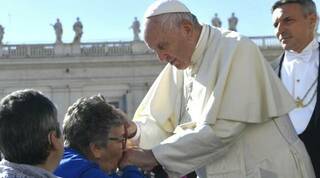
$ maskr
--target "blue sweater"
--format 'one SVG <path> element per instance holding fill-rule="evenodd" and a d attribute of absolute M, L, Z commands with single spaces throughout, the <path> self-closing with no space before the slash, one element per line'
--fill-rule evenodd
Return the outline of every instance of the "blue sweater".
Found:
<path fill-rule="evenodd" d="M 144 178 L 143 174 L 134 166 L 129 166 L 125 167 L 122 171 L 123 172 L 122 176 L 118 176 L 118 175 L 114 173 L 110 175 L 109 175 L 101 169 L 99 167 L 96 163 L 87 159 L 82 155 L 73 149 L 69 148 L 65 148 L 65 151 L 62 159 L 60 162 L 60 164 L 54 172 L 54 174 L 60 177 L 67 178 Z"/>

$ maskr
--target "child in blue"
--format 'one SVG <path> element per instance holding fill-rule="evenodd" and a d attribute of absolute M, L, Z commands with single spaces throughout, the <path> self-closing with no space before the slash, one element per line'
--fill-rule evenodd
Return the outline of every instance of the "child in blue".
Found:
<path fill-rule="evenodd" d="M 72 105 L 69 108 L 65 116 L 63 126 L 63 131 L 65 142 L 65 151 L 63 157 L 54 173 L 59 177 L 68 178 L 144 178 L 142 173 L 137 167 L 130 165 L 124 167 L 121 171 L 121 175 L 119 175 L 114 172 L 117 168 L 119 162 L 122 158 L 126 143 L 126 130 L 125 126 L 127 119 L 126 115 L 106 102 L 104 98 L 100 95 L 96 95 L 96 96 L 81 98 Z"/>

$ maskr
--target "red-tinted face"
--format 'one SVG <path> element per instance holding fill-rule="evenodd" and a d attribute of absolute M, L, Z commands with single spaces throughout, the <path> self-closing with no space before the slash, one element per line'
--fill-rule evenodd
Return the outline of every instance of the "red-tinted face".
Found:
<path fill-rule="evenodd" d="M 155 51 L 161 61 L 167 62 L 173 65 L 179 69 L 185 69 L 191 65 L 191 59 L 194 49 L 194 42 L 192 41 L 191 34 L 192 33 L 187 25 L 182 25 L 175 30 L 169 31 L 163 31 L 160 24 L 152 20 L 148 20 L 146 25 L 145 36 L 145 40 L 149 47 Z"/>
<path fill-rule="evenodd" d="M 124 127 L 122 126 L 118 126 L 120 127 L 115 127 L 110 130 L 109 136 L 108 140 L 108 144 L 104 147 L 101 147 L 96 155 L 98 155 L 96 160 L 101 169 L 102 169 L 109 172 L 116 169 L 118 167 L 118 163 L 122 157 L 124 149 L 123 147 L 124 137 Z"/>
<path fill-rule="evenodd" d="M 303 10 L 299 4 L 295 3 L 286 4 L 279 7 L 274 10 L 272 15 L 275 33 L 281 44 L 284 49 L 288 50 L 292 50 L 296 52 L 300 52 L 312 41 L 314 34 L 314 30 L 317 18 L 315 14 L 303 14 Z"/>

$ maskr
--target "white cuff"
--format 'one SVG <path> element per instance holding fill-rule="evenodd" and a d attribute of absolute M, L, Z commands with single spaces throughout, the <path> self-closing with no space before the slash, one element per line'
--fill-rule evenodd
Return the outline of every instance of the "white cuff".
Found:
<path fill-rule="evenodd" d="M 131 139 L 130 137 L 131 142 L 137 145 L 139 145 L 140 141 L 141 131 L 141 124 L 143 123 L 139 122 L 135 122 L 137 129 L 136 133 Z"/>

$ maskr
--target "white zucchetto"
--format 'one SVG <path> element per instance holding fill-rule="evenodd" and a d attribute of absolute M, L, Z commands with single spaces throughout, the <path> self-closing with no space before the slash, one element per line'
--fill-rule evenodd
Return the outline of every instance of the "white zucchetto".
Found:
<path fill-rule="evenodd" d="M 190 11 L 184 4 L 177 0 L 156 0 L 154 3 L 149 6 L 145 13 L 144 17 L 147 18 L 163 14 L 181 12 L 190 12 Z"/>

